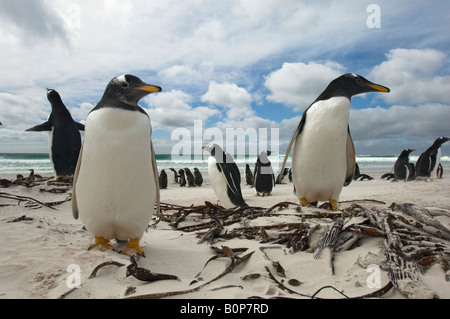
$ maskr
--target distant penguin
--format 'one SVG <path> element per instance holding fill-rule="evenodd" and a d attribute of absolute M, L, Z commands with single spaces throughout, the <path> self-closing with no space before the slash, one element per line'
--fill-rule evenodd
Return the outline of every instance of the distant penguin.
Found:
<path fill-rule="evenodd" d="M 122 75 L 112 79 L 107 86 L 101 100 L 91 111 L 87 117 L 85 135 L 74 177 L 72 197 L 72 210 L 74 218 L 80 218 L 88 231 L 94 235 L 96 243 L 89 247 L 101 250 L 115 249 L 110 242 L 111 238 L 129 242 L 121 252 L 128 255 L 138 254 L 144 256 L 144 249 L 140 247 L 139 242 L 148 226 L 154 211 L 159 215 L 160 209 L 160 197 L 158 173 L 151 137 L 152 129 L 149 116 L 138 104 L 139 100 L 150 93 L 162 91 L 160 87 L 147 84 L 133 75 Z"/>
<path fill-rule="evenodd" d="M 296 193 L 301 205 L 307 206 L 316 201 L 329 201 L 333 210 L 337 210 L 339 197 L 343 186 L 348 185 L 353 180 L 355 169 L 355 151 L 350 132 L 349 123 L 351 97 L 357 94 L 376 91 L 389 92 L 388 88 L 370 82 L 361 76 L 349 73 L 343 75 L 332 81 L 313 103 L 305 110 L 299 123 L 291 138 L 281 170 L 283 171 L 291 149 L 294 144 L 292 156 L 292 165 L 293 181 Z"/>
<path fill-rule="evenodd" d="M 255 164 L 254 175 L 254 185 L 255 191 L 257 196 L 262 196 L 262 197 L 271 195 L 272 190 L 275 185 L 275 178 L 273 170 L 271 164 L 270 160 L 267 158 L 273 153 L 270 151 L 264 151 L 260 153 Z"/>
<path fill-rule="evenodd" d="M 250 168 L 249 164 L 246 164 L 245 171 L 245 175 L 246 185 L 251 185 L 253 188 L 253 184 L 254 180 L 253 174 Z"/>
<path fill-rule="evenodd" d="M 201 173 L 197 167 L 195 167 L 194 170 L 194 180 L 195 186 L 200 187 L 202 186 L 203 182 L 203 177 Z"/>
<path fill-rule="evenodd" d="M 288 178 L 289 182 L 293 182 L 292 175 L 292 168 L 289 168 Z"/>
<path fill-rule="evenodd" d="M 442 179 L 443 173 L 443 167 L 441 163 L 440 162 L 437 170 L 437 177 L 438 179 Z"/>
<path fill-rule="evenodd" d="M 64 104 L 58 92 L 52 89 L 47 89 L 47 97 L 52 106 L 52 110 L 47 121 L 41 124 L 28 129 L 26 131 L 49 131 L 49 155 L 56 177 L 56 179 L 73 176 L 76 167 L 79 154 L 81 147 L 81 136 L 79 130 L 84 131 L 85 127 L 83 124 L 74 121 L 70 113 Z"/>
<path fill-rule="evenodd" d="M 241 177 L 239 169 L 233 159 L 228 153 L 224 152 L 220 146 L 212 143 L 205 147 L 202 148 L 211 154 L 208 160 L 208 174 L 215 193 L 222 205 L 229 209 L 237 206 L 242 207 L 248 207 L 243 198 L 240 183 L 241 185 Z"/>
<path fill-rule="evenodd" d="M 185 173 L 183 169 L 181 169 L 178 171 L 179 177 L 179 181 L 180 187 L 185 187 L 187 182 L 186 183 L 186 178 Z"/>
<path fill-rule="evenodd" d="M 374 178 L 366 174 L 361 174 L 360 171 L 359 166 L 356 162 L 355 164 L 355 169 L 354 180 L 358 180 L 362 181 L 366 179 L 371 180 Z"/>
<path fill-rule="evenodd" d="M 166 189 L 168 185 L 168 180 L 167 175 L 164 169 L 162 169 L 159 176 L 159 188 L 162 189 Z"/>
<path fill-rule="evenodd" d="M 189 168 L 186 167 L 184 170 L 186 179 L 188 184 L 188 187 L 195 187 L 194 175 L 192 173 Z"/>
<path fill-rule="evenodd" d="M 177 184 L 179 183 L 179 179 L 180 177 L 177 171 L 173 168 L 168 168 L 173 172 L 172 177 L 172 184 Z"/>
<path fill-rule="evenodd" d="M 289 172 L 290 170 L 288 168 L 284 168 L 283 172 L 281 172 L 281 170 L 276 179 L 276 184 L 282 184 L 286 183 L 286 178 L 288 178 Z"/>
<path fill-rule="evenodd" d="M 414 166 L 413 164 L 409 162 L 409 155 L 410 153 L 415 151 L 415 149 L 404 149 L 399 156 L 396 161 L 394 165 L 394 178 L 397 180 L 411 180 L 414 176 Z"/>
<path fill-rule="evenodd" d="M 438 137 L 434 142 L 432 146 L 422 153 L 417 161 L 416 166 L 416 177 L 422 179 L 429 179 L 433 180 L 438 177 L 437 172 L 440 163 L 441 153 L 441 145 L 449 140 L 450 138 L 442 137 Z"/>

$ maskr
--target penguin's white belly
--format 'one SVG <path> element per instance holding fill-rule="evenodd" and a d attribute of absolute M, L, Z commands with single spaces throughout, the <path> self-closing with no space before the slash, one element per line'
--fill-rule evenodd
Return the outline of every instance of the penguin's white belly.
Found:
<path fill-rule="evenodd" d="M 309 202 L 318 201 L 328 201 L 331 199 L 338 201 L 345 179 L 347 165 L 346 156 L 346 148 L 348 132 L 349 109 L 350 103 L 349 99 L 342 97 L 336 97 L 325 101 L 320 101 L 314 104 L 307 112 L 306 120 L 302 131 L 295 144 L 292 157 L 293 164 L 292 168 L 293 180 L 298 198 L 306 198 Z"/>
<path fill-rule="evenodd" d="M 436 162 L 434 167 L 430 174 L 430 178 L 432 179 L 437 178 L 437 171 L 440 163 L 441 155 L 441 149 L 439 148 L 436 155 Z"/>
<path fill-rule="evenodd" d="M 115 238 L 126 240 L 130 238 L 141 238 L 153 214 L 156 198 L 156 183 L 153 175 L 151 143 L 151 125 L 148 117 L 136 111 L 130 111 L 119 109 L 104 108 L 93 112 L 87 118 L 80 170 L 77 181 L 76 188 L 77 202 L 80 218 L 88 230 L 95 236 L 99 236 L 110 239 Z"/>
<path fill-rule="evenodd" d="M 222 206 L 226 208 L 231 208 L 236 206 L 229 200 L 228 193 L 228 188 L 226 180 L 222 172 L 219 172 L 216 165 L 216 159 L 211 155 L 208 160 L 208 172 L 211 184 L 215 193 L 217 197 L 220 201 Z"/>

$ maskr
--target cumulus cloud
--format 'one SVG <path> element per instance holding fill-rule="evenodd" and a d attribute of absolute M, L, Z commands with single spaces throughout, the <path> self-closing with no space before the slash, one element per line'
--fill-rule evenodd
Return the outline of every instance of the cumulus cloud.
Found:
<path fill-rule="evenodd" d="M 327 86 L 332 80 L 339 76 L 345 71 L 345 67 L 337 63 L 331 62 L 327 62 L 323 64 L 312 62 L 306 64 L 301 61 L 296 63 L 284 63 L 281 68 L 269 74 L 266 78 L 265 85 L 271 92 L 267 99 L 274 102 L 283 103 L 293 107 L 295 111 L 304 111 L 317 97 Z"/>
<path fill-rule="evenodd" d="M 150 117 L 152 122 L 153 129 L 163 129 L 168 130 L 180 127 L 189 127 L 193 126 L 195 120 L 200 120 L 205 121 L 218 114 L 218 110 L 213 108 L 205 107 L 201 106 L 197 107 L 193 107 L 189 104 L 192 100 L 192 96 L 181 91 L 177 90 L 170 90 L 172 91 L 155 94 L 152 94 L 143 99 L 149 108 L 146 110 Z"/>
<path fill-rule="evenodd" d="M 380 83 L 382 83 L 391 88 L 391 93 L 384 96 L 385 100 L 390 103 L 407 103 L 414 104 L 438 102 L 439 103 L 450 103 L 450 75 L 441 76 L 435 73 L 444 65 L 447 56 L 442 52 L 431 49 L 404 49 L 398 48 L 389 51 L 386 55 L 387 61 L 383 62 L 372 70 L 369 76 Z"/>
<path fill-rule="evenodd" d="M 239 87 L 233 83 L 216 83 L 215 81 L 211 81 L 209 85 L 208 90 L 201 98 L 202 101 L 227 108 L 227 117 L 234 120 L 239 119 L 246 118 L 254 115 L 255 113 L 251 106 L 252 98 L 246 89 Z"/>

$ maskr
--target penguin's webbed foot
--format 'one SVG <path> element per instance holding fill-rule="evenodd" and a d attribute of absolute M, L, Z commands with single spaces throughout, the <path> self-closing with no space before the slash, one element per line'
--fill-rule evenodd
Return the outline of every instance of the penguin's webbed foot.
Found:
<path fill-rule="evenodd" d="M 300 206 L 304 206 L 307 207 L 311 206 L 311 205 L 305 197 L 302 197 L 300 200 Z"/>
<path fill-rule="evenodd" d="M 338 208 L 338 202 L 336 200 L 330 199 L 329 202 L 332 208 L 332 210 L 336 211 L 341 209 Z"/>
<path fill-rule="evenodd" d="M 137 238 L 133 238 L 129 240 L 126 245 L 125 248 L 120 251 L 123 254 L 130 256 L 136 254 L 145 257 L 144 249 L 143 248 L 139 246 L 139 239 Z"/>
<path fill-rule="evenodd" d="M 95 249 L 102 251 L 112 250 L 114 249 L 112 245 L 110 244 L 109 240 L 102 237 L 99 237 L 95 236 L 95 243 L 89 246 L 88 250 Z"/>

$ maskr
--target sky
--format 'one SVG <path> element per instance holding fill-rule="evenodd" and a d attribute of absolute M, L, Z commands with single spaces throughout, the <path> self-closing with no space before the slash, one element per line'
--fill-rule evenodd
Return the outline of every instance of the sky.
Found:
<path fill-rule="evenodd" d="M 233 132 L 255 133 L 260 152 L 277 144 L 279 152 L 283 153 L 303 112 L 333 79 L 345 73 L 356 73 L 375 83 L 390 87 L 391 93 L 369 93 L 353 97 L 350 110 L 350 128 L 357 155 L 396 155 L 406 148 L 413 148 L 422 153 L 439 136 L 450 136 L 450 2 L 446 0 L 415 1 L 355 0 L 340 1 L 256 0 L 141 0 L 137 1 L 99 0 L 95 1 L 39 0 L 0 0 L 0 123 L 0 153 L 48 152 L 48 135 L 44 132 L 25 132 L 26 128 L 45 122 L 52 108 L 46 97 L 46 87 L 57 90 L 76 121 L 84 122 L 89 112 L 102 97 L 105 87 L 113 77 L 124 74 L 134 74 L 146 82 L 161 86 L 164 91 L 144 97 L 139 104 L 150 116 L 153 130 L 152 139 L 157 154 L 170 154 L 182 143 L 194 153 L 198 152 L 197 147 L 214 139 L 226 146 L 227 139 L 234 139 Z M 443 144 L 443 155 L 450 155 L 450 145 Z M 249 137 L 243 140 L 249 144 L 256 141 Z"/>

